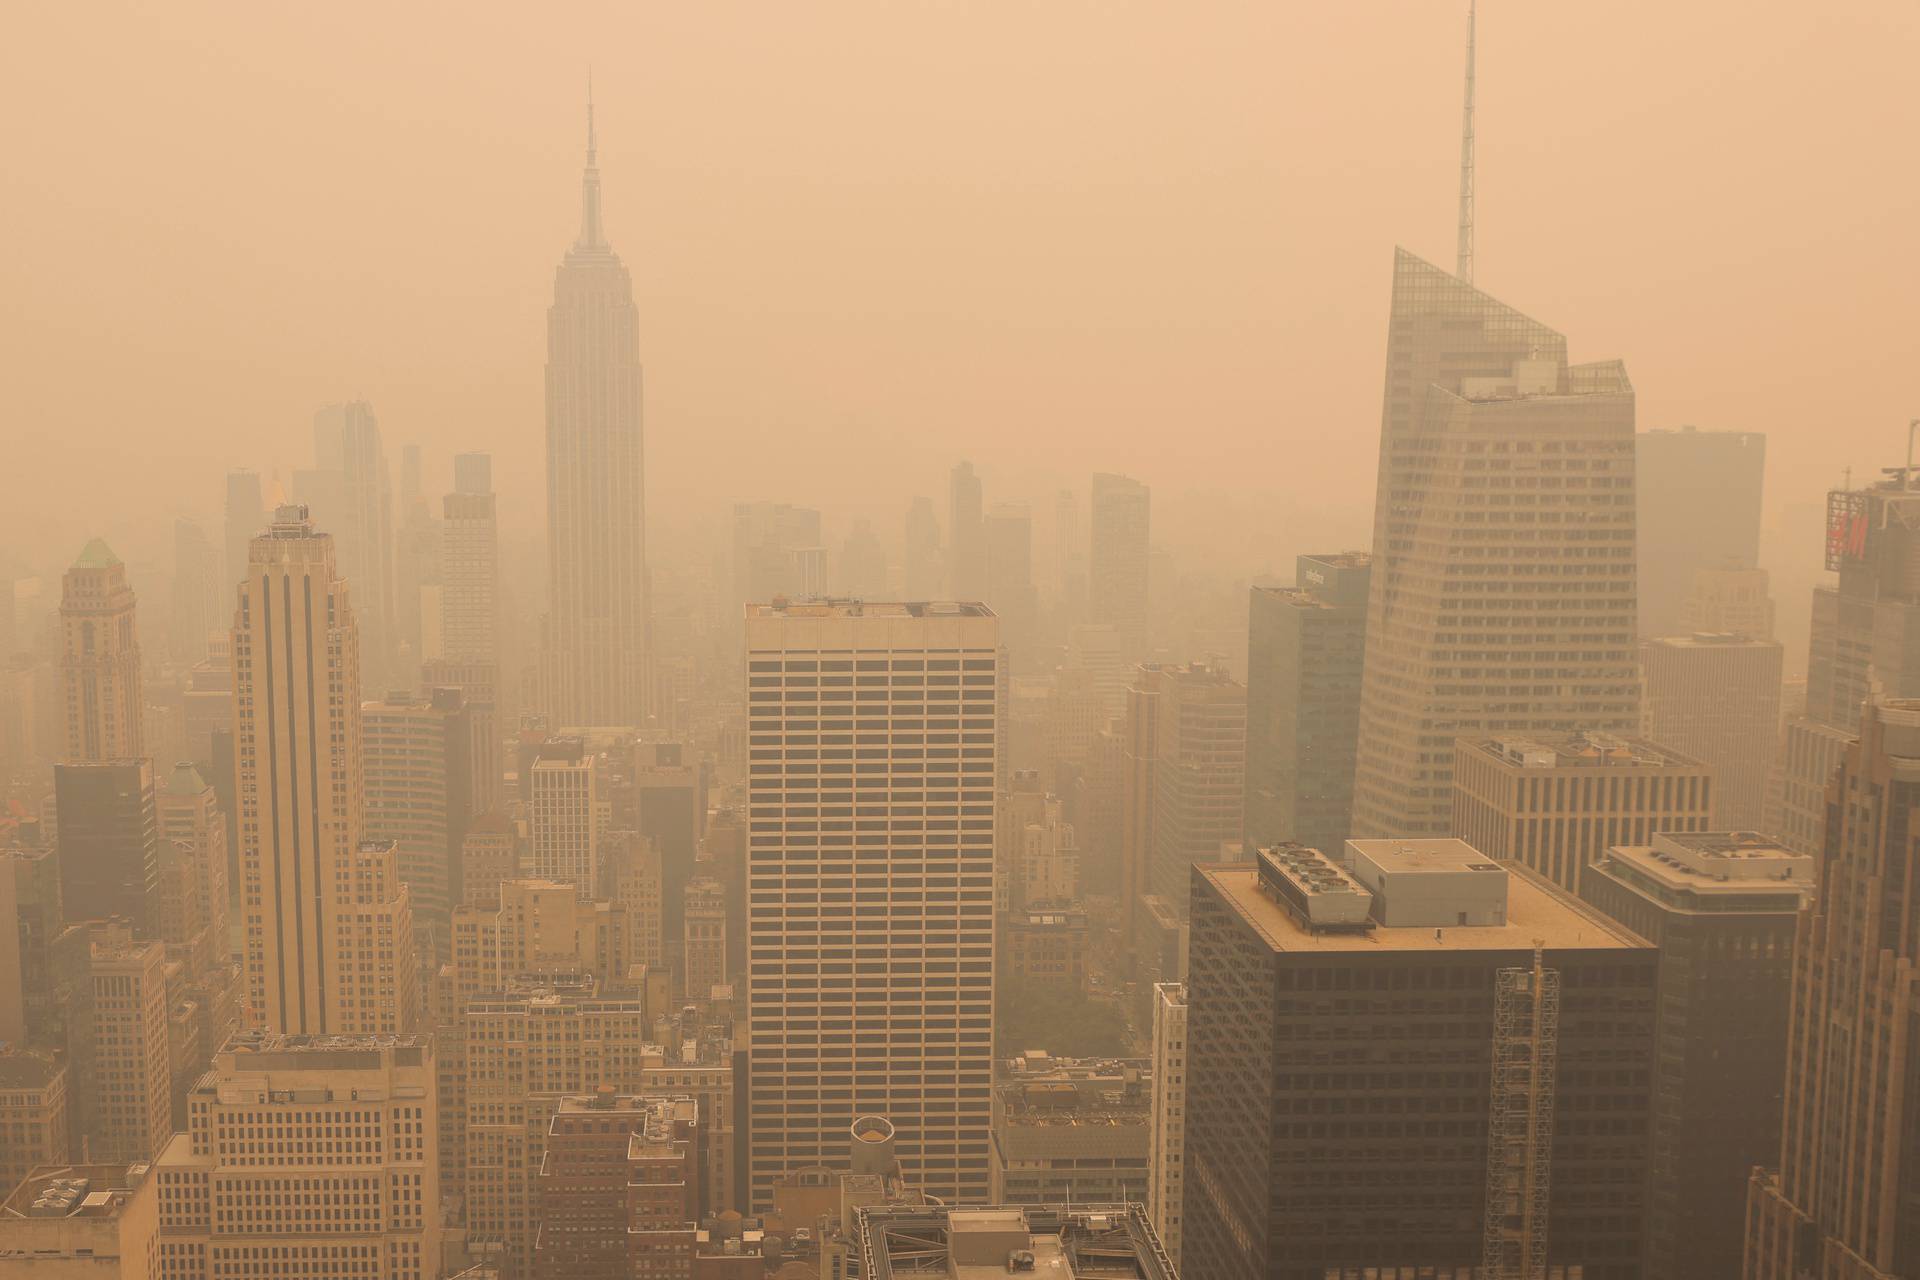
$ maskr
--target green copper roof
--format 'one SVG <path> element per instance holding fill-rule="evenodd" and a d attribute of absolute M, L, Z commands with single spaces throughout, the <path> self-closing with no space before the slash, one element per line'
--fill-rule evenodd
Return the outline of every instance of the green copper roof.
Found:
<path fill-rule="evenodd" d="M 120 560 L 103 539 L 95 537 L 86 544 L 73 566 L 77 568 L 105 568 L 121 564 Z"/>
<path fill-rule="evenodd" d="M 192 761 L 181 761 L 176 764 L 165 788 L 167 794 L 181 796 L 196 796 L 207 790 L 207 784 Z"/>

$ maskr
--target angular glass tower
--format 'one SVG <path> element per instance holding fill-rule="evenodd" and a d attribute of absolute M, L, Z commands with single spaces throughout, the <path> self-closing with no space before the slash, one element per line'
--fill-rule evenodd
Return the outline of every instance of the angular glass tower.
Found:
<path fill-rule="evenodd" d="M 1354 836 L 1448 835 L 1454 741 L 1456 737 L 1591 729 L 1632 732 L 1639 715 L 1635 625 L 1634 393 L 1621 362 L 1568 365 L 1565 337 L 1402 249 L 1395 258 L 1353 816 Z"/>

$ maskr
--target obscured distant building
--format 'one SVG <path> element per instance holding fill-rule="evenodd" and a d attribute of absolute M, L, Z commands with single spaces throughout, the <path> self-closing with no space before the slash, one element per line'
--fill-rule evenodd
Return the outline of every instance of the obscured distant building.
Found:
<path fill-rule="evenodd" d="M 1692 589 L 1680 612 L 1679 624 L 1673 634 L 1716 633 L 1736 633 L 1760 640 L 1774 640 L 1775 607 L 1769 591 L 1769 576 L 1766 570 L 1749 566 L 1726 565 L 1697 570 Z"/>
<path fill-rule="evenodd" d="M 1757 566 L 1767 437 L 1753 432 L 1683 429 L 1641 431 L 1635 438 L 1640 635 L 1651 636 L 1674 634 L 1686 629 L 1681 618 L 1699 571 L 1730 564 L 1749 570 Z"/>
<path fill-rule="evenodd" d="M 1088 603 L 1091 623 L 1113 627 L 1124 663 L 1139 663 L 1147 654 L 1151 490 L 1144 484 L 1127 476 L 1096 473 L 1092 481 Z"/>
<path fill-rule="evenodd" d="M 1286 840 L 1333 848 L 1347 837 L 1351 810 L 1371 557 L 1362 553 L 1298 556 L 1295 587 L 1252 587 L 1247 676 L 1246 840 L 1253 848 Z"/>
<path fill-rule="evenodd" d="M 1646 729 L 1652 739 L 1710 765 L 1714 774 L 1714 827 L 1724 830 L 1757 830 L 1765 820 L 1767 785 L 1779 740 L 1781 683 L 1783 651 L 1779 642 L 1730 633 L 1703 633 L 1653 639 L 1642 643 Z"/>
<path fill-rule="evenodd" d="M 1072 992 L 1085 993 L 1088 984 L 1089 918 L 1084 905 L 1077 901 L 1037 901 L 1012 911 L 1003 922 L 1005 941 L 1003 948 L 1007 976 L 1015 981 L 1052 985 Z"/>
<path fill-rule="evenodd" d="M 53 771 L 62 895 L 70 920 L 119 916 L 150 937 L 158 924 L 160 881 L 159 831 L 153 765 L 147 758 L 58 764 Z"/>

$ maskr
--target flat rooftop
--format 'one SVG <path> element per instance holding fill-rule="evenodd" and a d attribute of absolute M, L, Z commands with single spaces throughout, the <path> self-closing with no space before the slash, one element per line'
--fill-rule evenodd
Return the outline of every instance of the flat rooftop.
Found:
<path fill-rule="evenodd" d="M 1498 868 L 1498 863 L 1465 841 L 1455 838 L 1388 839 L 1353 839 L 1346 843 L 1384 872 L 1401 872 L 1478 870 L 1484 867 Z"/>
<path fill-rule="evenodd" d="M 752 603 L 746 604 L 746 616 L 750 618 L 852 618 L 856 617 L 917 618 L 993 617 L 992 611 L 984 603 L 947 601 L 881 602 L 835 598 L 807 598 L 786 602 Z"/>
<path fill-rule="evenodd" d="M 1495 926 L 1390 926 L 1377 924 L 1364 932 L 1314 932 L 1304 927 L 1286 909 L 1260 891 L 1254 863 L 1200 865 L 1195 870 L 1218 889 L 1224 901 L 1258 930 L 1276 952 L 1325 953 L 1449 951 L 1454 952 L 1495 951 L 1531 952 L 1537 944 L 1551 950 L 1608 949 L 1635 950 L 1650 945 L 1583 904 L 1566 897 L 1516 864 L 1500 864 L 1508 871 L 1507 924 Z"/>
<path fill-rule="evenodd" d="M 117 1215 L 129 1196 L 144 1182 L 151 1168 L 146 1162 L 133 1164 L 41 1166 L 33 1170 L 0 1204 L 0 1218 L 110 1218 Z"/>
<path fill-rule="evenodd" d="M 1591 732 L 1560 735 L 1517 735 L 1492 738 L 1459 739 L 1460 744 L 1504 764 L 1524 768 L 1647 768 L 1705 770 L 1707 766 L 1693 758 L 1646 739 L 1606 733 Z"/>
<path fill-rule="evenodd" d="M 1647 846 L 1614 846 L 1607 851 L 1606 859 L 1629 869 L 1653 883 L 1682 894 L 1708 898 L 1777 894 L 1800 902 L 1812 893 L 1817 883 L 1816 859 L 1781 847 L 1774 840 L 1752 833 L 1661 833 Z"/>
<path fill-rule="evenodd" d="M 1646 640 L 1646 644 L 1681 649 L 1764 648 L 1780 648 L 1780 642 L 1771 639 L 1759 638 L 1740 632 L 1696 632 L 1696 633 L 1659 637 Z"/>
<path fill-rule="evenodd" d="M 222 1048 L 228 1052 L 293 1054 L 377 1050 L 388 1048 L 422 1047 L 433 1043 L 432 1033 L 348 1035 L 297 1034 L 256 1031 L 243 1031 L 232 1035 Z"/>
<path fill-rule="evenodd" d="M 1075 1207 L 1007 1206 L 952 1208 L 908 1206 L 876 1206 L 859 1209 L 853 1231 L 867 1280 L 894 1280 L 906 1277 L 946 1277 L 950 1280 L 1004 1280 L 1011 1274 L 1029 1274 L 1049 1280 L 1177 1280 L 1176 1270 L 1140 1205 Z"/>

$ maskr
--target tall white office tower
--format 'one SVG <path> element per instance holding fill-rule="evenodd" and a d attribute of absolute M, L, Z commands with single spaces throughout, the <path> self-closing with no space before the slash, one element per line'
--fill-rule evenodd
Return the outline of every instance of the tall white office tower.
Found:
<path fill-rule="evenodd" d="M 765 1206 L 774 1180 L 799 1168 L 846 1160 L 850 1125 L 864 1113 L 884 1114 L 898 1130 L 898 1151 L 911 1182 L 950 1203 L 988 1196 L 992 1074 L 993 910 L 999 623 L 982 604 L 816 602 L 746 606 L 751 771 L 748 922 L 752 1100 L 749 1156 L 753 1205 Z"/>
<path fill-rule="evenodd" d="M 630 274 L 604 238 L 596 141 L 590 99 L 581 229 L 556 274 L 554 300 L 549 312 L 546 384 L 550 605 L 541 663 L 541 708 L 555 725 L 639 725 L 645 720 L 650 617 L 646 562 L 641 370 Z"/>
<path fill-rule="evenodd" d="M 371 1034 L 412 1030 L 418 1021 L 420 996 L 411 941 L 410 897 L 394 872 L 392 847 L 362 847 L 363 787 L 358 632 L 346 581 L 336 570 L 332 538 L 315 530 L 304 506 L 278 507 L 268 530 L 253 540 L 233 624 L 235 762 L 250 1020 L 271 1030 L 299 1034 Z"/>

